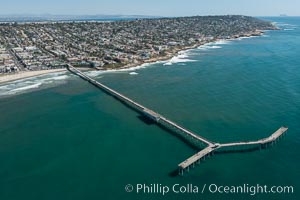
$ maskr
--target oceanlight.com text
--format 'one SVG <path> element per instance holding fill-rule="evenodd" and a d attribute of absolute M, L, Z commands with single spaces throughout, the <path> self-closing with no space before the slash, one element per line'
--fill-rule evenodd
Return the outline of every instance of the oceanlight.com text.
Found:
<path fill-rule="evenodd" d="M 181 185 L 181 184 L 166 185 L 153 183 L 155 184 L 135 184 L 137 185 L 127 184 L 125 187 L 125 191 L 129 193 L 144 194 L 157 194 L 166 195 L 170 193 L 181 194 L 202 194 L 206 193 L 217 194 L 245 194 L 253 196 L 257 194 L 294 194 L 294 186 L 272 186 L 256 184 L 257 185 L 244 184 L 231 186 L 227 185 L 209 184 L 200 185 L 190 184 Z"/>

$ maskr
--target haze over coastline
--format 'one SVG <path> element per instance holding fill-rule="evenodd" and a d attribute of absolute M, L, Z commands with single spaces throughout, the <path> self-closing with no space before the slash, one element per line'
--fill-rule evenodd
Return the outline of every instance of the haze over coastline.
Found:
<path fill-rule="evenodd" d="M 290 16 L 300 16 L 299 10 L 300 4 L 299 0 L 254 0 L 250 1 L 240 0 L 225 0 L 227 1 L 212 0 L 208 1 L 204 0 L 188 0 L 184 1 L 180 0 L 167 0 L 163 1 L 157 0 L 150 1 L 130 0 L 126 1 L 120 0 L 55 0 L 49 1 L 29 0 L 25 1 L 19 0 L 13 1 L 5 1 L 1 2 L 0 13 L 4 15 L 11 14 L 21 14 L 40 15 L 44 13 L 48 13 L 54 15 L 125 15 L 136 15 L 159 16 L 180 16 L 213 15 L 225 15 L 229 14 L 234 15 L 263 16 L 278 16 L 283 13 Z"/>
<path fill-rule="evenodd" d="M 49 21 L 53 22 L 68 21 L 107 21 L 128 20 L 143 19 L 152 18 L 158 18 L 162 16 L 155 16 L 135 15 L 62 15 L 42 14 L 33 15 L 31 14 L 10 14 L 8 15 L 0 15 L 0 23 L 3 22 L 45 22 Z"/>

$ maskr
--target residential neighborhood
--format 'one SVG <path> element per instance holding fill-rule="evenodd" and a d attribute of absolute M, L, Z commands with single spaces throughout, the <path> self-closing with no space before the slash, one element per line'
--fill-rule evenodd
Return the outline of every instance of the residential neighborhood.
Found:
<path fill-rule="evenodd" d="M 20 71 L 29 71 L 59 68 L 63 68 L 66 63 L 70 63 L 76 66 L 87 67 L 93 67 L 99 69 L 118 68 L 130 65 L 135 65 L 147 62 L 161 59 L 165 59 L 182 49 L 195 47 L 219 39 L 228 39 L 246 36 L 260 35 L 264 29 L 276 29 L 271 23 L 250 17 L 234 15 L 227 15 L 225 16 L 219 16 L 163 18 L 127 20 L 123 20 L 108 22 L 97 21 L 63 22 L 26 22 L 22 23 L 10 22 L 0 24 L 0 73 L 14 73 Z"/>

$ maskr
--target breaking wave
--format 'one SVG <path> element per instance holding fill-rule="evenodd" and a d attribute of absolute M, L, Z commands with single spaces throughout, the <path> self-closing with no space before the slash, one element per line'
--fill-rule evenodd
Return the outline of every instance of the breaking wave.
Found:
<path fill-rule="evenodd" d="M 131 72 L 128 74 L 133 75 L 138 75 L 138 73 L 136 72 Z"/>
<path fill-rule="evenodd" d="M 229 44 L 231 42 L 228 40 L 219 40 L 217 41 L 212 43 L 212 44 L 219 45 Z"/>
<path fill-rule="evenodd" d="M 13 94 L 17 92 L 26 90 L 30 89 L 37 88 L 41 85 L 43 84 L 41 83 L 37 83 L 35 84 L 34 84 L 18 88 L 10 90 L 9 93 Z"/>
<path fill-rule="evenodd" d="M 197 60 L 192 60 L 187 58 L 190 56 L 186 53 L 189 51 L 182 51 L 178 53 L 180 54 L 176 56 L 175 56 L 165 63 L 163 64 L 166 65 L 172 65 L 176 63 L 194 62 Z"/>
<path fill-rule="evenodd" d="M 120 69 L 116 69 L 104 70 L 93 71 L 83 72 L 87 75 L 91 77 L 97 77 L 104 74 L 109 73 L 118 73 L 131 72 L 142 69 L 146 69 L 145 68 L 155 64 L 161 63 L 165 63 L 167 61 L 158 61 L 150 63 L 145 63 L 141 65 L 127 68 Z"/>
<path fill-rule="evenodd" d="M 53 73 L 24 79 L 20 80 L 18 80 L 0 85 L 0 97 L 12 95 L 21 94 L 27 92 L 33 91 L 39 88 L 46 88 L 54 86 L 60 84 L 67 82 L 65 81 L 71 76 L 64 74 L 67 72 L 62 72 L 58 73 Z"/>
<path fill-rule="evenodd" d="M 203 50 L 214 49 L 218 49 L 223 48 L 221 46 L 213 45 L 214 46 L 208 45 L 203 45 L 199 47 L 198 48 L 198 49 Z"/>

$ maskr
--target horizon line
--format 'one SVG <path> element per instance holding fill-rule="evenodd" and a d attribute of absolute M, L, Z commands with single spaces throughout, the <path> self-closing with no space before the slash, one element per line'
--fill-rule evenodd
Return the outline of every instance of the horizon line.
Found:
<path fill-rule="evenodd" d="M 44 13 L 21 13 L 15 14 L 17 13 L 13 13 L 9 14 L 0 14 L 0 17 L 8 16 L 10 17 L 17 16 L 15 17 L 22 16 L 34 17 L 41 16 L 74 16 L 72 17 L 81 16 L 133 16 L 152 17 L 182 17 L 201 16 L 217 16 L 236 15 L 258 17 L 300 17 L 300 15 L 287 15 L 283 14 L 273 15 L 255 15 L 235 14 L 229 14 L 231 13 L 223 14 L 208 14 L 200 15 L 202 14 L 194 15 L 153 15 L 133 14 L 100 14 L 102 13 L 94 14 L 70 14 L 66 13 L 62 14 Z"/>

